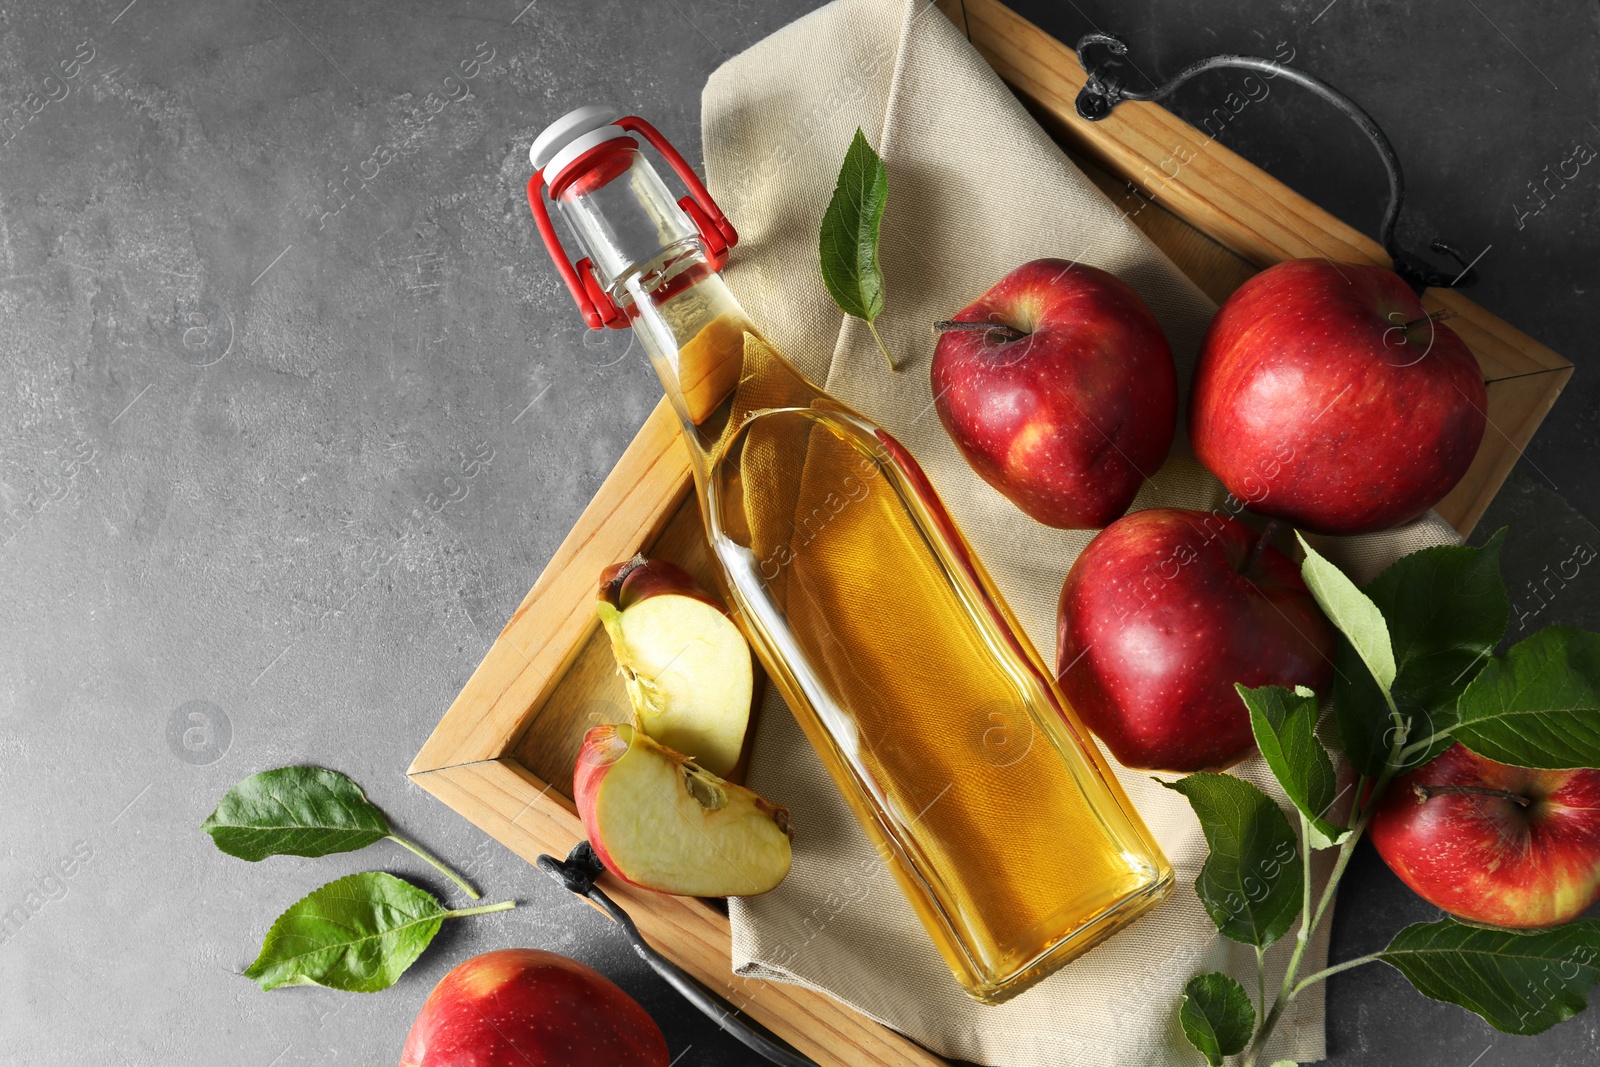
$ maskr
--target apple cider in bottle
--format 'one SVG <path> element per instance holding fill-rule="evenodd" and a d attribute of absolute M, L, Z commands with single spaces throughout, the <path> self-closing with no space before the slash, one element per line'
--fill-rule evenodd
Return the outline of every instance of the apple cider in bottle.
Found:
<path fill-rule="evenodd" d="M 541 232 L 591 328 L 633 328 L 683 425 L 704 524 L 726 598 L 758 656 L 962 987 L 980 1002 L 1003 1002 L 1091 948 L 1165 898 L 1172 885 L 1171 868 L 914 459 L 883 429 L 806 380 L 762 337 L 717 273 L 738 237 L 683 159 L 646 121 L 589 106 L 556 121 L 533 145 L 529 201 Z M 691 191 L 675 203 L 633 133 L 654 144 Z M 553 202 L 589 256 L 572 265 L 551 226 L 547 204 Z"/>

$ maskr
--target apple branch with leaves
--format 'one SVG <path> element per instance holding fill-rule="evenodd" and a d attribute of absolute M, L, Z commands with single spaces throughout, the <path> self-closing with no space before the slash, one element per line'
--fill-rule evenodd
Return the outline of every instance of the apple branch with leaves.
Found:
<path fill-rule="evenodd" d="M 1332 705 L 1339 738 L 1357 777 L 1347 827 L 1329 820 L 1337 795 L 1334 763 L 1316 736 L 1319 702 L 1308 688 L 1239 687 L 1262 757 L 1293 806 L 1299 835 L 1282 809 L 1257 787 L 1229 774 L 1199 773 L 1165 784 L 1188 798 L 1210 848 L 1194 889 L 1223 937 L 1254 947 L 1258 962 L 1255 1001 L 1241 982 L 1221 973 L 1200 974 L 1187 982 L 1178 1014 L 1183 1033 L 1213 1067 L 1242 1052 L 1241 1067 L 1257 1067 L 1277 1024 L 1301 992 L 1335 974 L 1378 961 L 1397 969 L 1424 996 L 1465 1007 L 1506 1034 L 1535 1035 L 1581 1011 L 1600 974 L 1600 920 L 1580 919 L 1536 930 L 1487 927 L 1447 918 L 1405 927 L 1383 950 L 1300 976 L 1311 937 L 1329 915 L 1339 881 L 1393 779 L 1428 763 L 1458 743 L 1479 756 L 1516 767 L 1552 770 L 1600 767 L 1600 634 L 1557 626 L 1541 631 L 1495 656 L 1509 619 L 1509 603 L 1498 569 L 1503 529 L 1480 548 L 1442 545 L 1402 557 L 1362 590 L 1301 538 L 1303 578 L 1339 635 Z M 1268 1001 L 1263 953 L 1293 927 L 1295 939 L 1282 983 Z M 1313 901 L 1312 851 L 1337 848 L 1330 879 Z M 1440 794 L 1502 791 L 1422 787 L 1418 804 Z"/>
<path fill-rule="evenodd" d="M 269 930 L 257 959 L 242 973 L 267 991 L 283 986 L 314 985 L 354 992 L 374 992 L 392 986 L 429 944 L 445 920 L 513 909 L 514 901 L 448 910 L 429 891 L 385 872 L 367 871 L 337 879 L 311 892 L 281 913 Z M 355 781 L 336 771 L 313 766 L 288 766 L 255 774 L 233 786 L 201 826 L 223 853 L 252 862 L 282 855 L 316 858 L 361 849 L 387 838 L 416 854 L 477 901 L 481 895 L 459 875 L 412 840 L 398 833 Z"/>

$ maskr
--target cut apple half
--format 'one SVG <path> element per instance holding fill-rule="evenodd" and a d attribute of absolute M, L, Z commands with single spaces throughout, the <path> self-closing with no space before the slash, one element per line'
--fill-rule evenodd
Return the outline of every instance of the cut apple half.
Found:
<path fill-rule="evenodd" d="M 744 787 L 722 779 L 627 724 L 592 727 L 580 750 L 574 773 L 574 798 L 592 847 L 607 869 L 636 886 L 671 894 L 708 897 L 743 896 L 766 892 L 781 883 L 791 865 L 791 836 L 787 811 Z"/>
<path fill-rule="evenodd" d="M 685 571 L 670 563 L 637 557 L 602 574 L 597 613 L 611 640 L 613 652 L 630 699 L 635 725 L 661 744 L 686 755 L 717 776 L 729 776 L 739 761 L 750 719 L 754 680 L 751 654 L 744 637 L 722 609 Z"/>

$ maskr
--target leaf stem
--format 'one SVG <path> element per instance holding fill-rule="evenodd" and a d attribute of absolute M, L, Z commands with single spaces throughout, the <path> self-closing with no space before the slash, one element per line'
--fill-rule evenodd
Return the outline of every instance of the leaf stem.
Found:
<path fill-rule="evenodd" d="M 1414 755 L 1427 749 L 1440 740 L 1450 735 L 1451 731 L 1447 729 L 1438 731 L 1424 739 L 1405 746 L 1398 754 L 1398 761 L 1403 766 Z"/>
<path fill-rule="evenodd" d="M 459 875 L 415 842 L 395 831 L 391 830 L 389 838 L 415 854 L 434 867 L 458 886 L 473 900 L 481 899 L 481 894 Z"/>
<path fill-rule="evenodd" d="M 513 900 L 508 900 L 493 904 L 448 911 L 445 917 L 456 918 L 509 910 L 517 906 L 517 902 Z"/>
<path fill-rule="evenodd" d="M 1262 1024 L 1250 1046 L 1242 1067 L 1255 1067 L 1269 1038 L 1288 1003 L 1286 997 L 1278 996 L 1270 1012 Z"/>
<path fill-rule="evenodd" d="M 1263 1019 L 1267 1011 L 1267 1003 L 1265 999 L 1265 949 L 1261 946 L 1256 944 L 1255 949 L 1257 968 L 1258 1001 L 1257 1022 Z"/>
<path fill-rule="evenodd" d="M 1303 870 L 1303 897 L 1300 928 L 1297 932 L 1297 940 L 1303 946 L 1309 939 L 1311 926 L 1315 926 L 1311 919 L 1312 851 L 1309 845 L 1310 822 L 1302 811 L 1300 817 Z"/>
<path fill-rule="evenodd" d="M 1297 995 L 1305 988 L 1319 981 L 1323 981 L 1335 974 L 1372 962 L 1378 961 L 1381 957 L 1381 953 L 1374 953 L 1347 961 L 1315 973 L 1298 982 L 1294 987 L 1292 995 Z"/>
<path fill-rule="evenodd" d="M 1241 1067 L 1255 1067 L 1273 1031 L 1286 1008 L 1310 980 L 1295 984 L 1295 977 L 1312 935 L 1318 928 L 1334 898 L 1337 886 L 1367 825 L 1372 808 L 1370 803 L 1355 822 L 1347 839 L 1340 846 L 1335 864 L 1314 912 L 1303 911 L 1294 949 L 1285 972 L 1284 979 L 1270 1012 L 1262 1023 Z M 1303 907 L 1310 909 L 1310 852 L 1307 847 L 1302 853 L 1306 866 Z M 1307 829 L 1307 821 L 1302 812 L 1301 819 L 1303 835 Z M 1373 798 L 1386 782 L 1381 778 Z M 1326 977 L 1326 973 L 1320 972 L 1315 977 Z M 1358 780 L 1358 790 L 1363 779 Z"/>
<path fill-rule="evenodd" d="M 891 371 L 898 372 L 899 370 L 884 343 L 872 319 L 863 319 L 867 327 L 885 358 Z"/>
<path fill-rule="evenodd" d="M 1336 893 L 1337 886 L 1354 853 L 1356 846 L 1364 832 L 1370 819 L 1371 809 L 1370 805 L 1351 829 L 1350 835 L 1340 849 L 1326 886 L 1317 906 L 1312 923 L 1313 930 L 1318 927 L 1332 903 Z"/>

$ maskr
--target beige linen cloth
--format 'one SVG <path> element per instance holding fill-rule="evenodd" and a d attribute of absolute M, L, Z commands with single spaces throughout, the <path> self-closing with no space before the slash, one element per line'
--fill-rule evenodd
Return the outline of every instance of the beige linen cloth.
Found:
<path fill-rule="evenodd" d="M 1137 288 L 1159 318 L 1173 347 L 1184 391 L 1213 305 L 1058 149 L 949 20 L 924 0 L 837 0 L 734 57 L 711 76 L 702 99 L 704 151 L 710 188 L 742 235 L 726 278 L 768 337 L 813 379 L 887 428 L 915 454 L 1047 662 L 1053 661 L 1056 601 L 1064 574 L 1092 534 L 1053 530 L 1033 521 L 972 473 L 933 413 L 929 381 L 933 321 L 949 318 L 1016 265 L 1042 255 L 1078 260 L 1112 271 Z M 1168 902 L 1035 988 L 1000 1006 L 982 1006 L 964 996 L 783 704 L 769 689 L 750 775 L 752 786 L 790 808 L 797 831 L 792 874 L 771 894 L 731 901 L 734 969 L 747 979 L 791 982 L 824 991 L 943 1055 L 1004 1067 L 1145 1067 L 1199 1063 L 1183 1039 L 1176 1012 L 1183 983 L 1195 973 L 1223 969 L 1256 990 L 1254 949 L 1220 938 L 1192 889 L 1207 848 L 1186 800 L 1139 772 L 1118 770 L 1122 783 L 1175 867 L 1178 886 Z M 902 370 L 891 372 L 859 320 L 843 318 L 819 282 L 817 228 L 850 137 L 858 125 L 885 158 L 891 186 L 881 248 L 888 308 L 877 324 Z M 1361 583 L 1406 551 L 1460 539 L 1432 514 L 1405 528 L 1370 537 L 1327 540 L 1320 547 Z M 1170 459 L 1144 489 L 1135 506 L 1223 507 L 1225 492 L 1189 455 L 1182 426 Z M 1267 1058 L 1314 1062 L 1325 1057 L 1321 986 L 1287 1012 Z M 1269 953 L 1269 992 L 1280 982 L 1293 933 Z M 1258 759 L 1237 772 L 1284 800 Z M 1327 922 L 1301 973 L 1325 966 Z M 1322 853 L 1315 881 L 1319 893 L 1332 853 Z"/>

